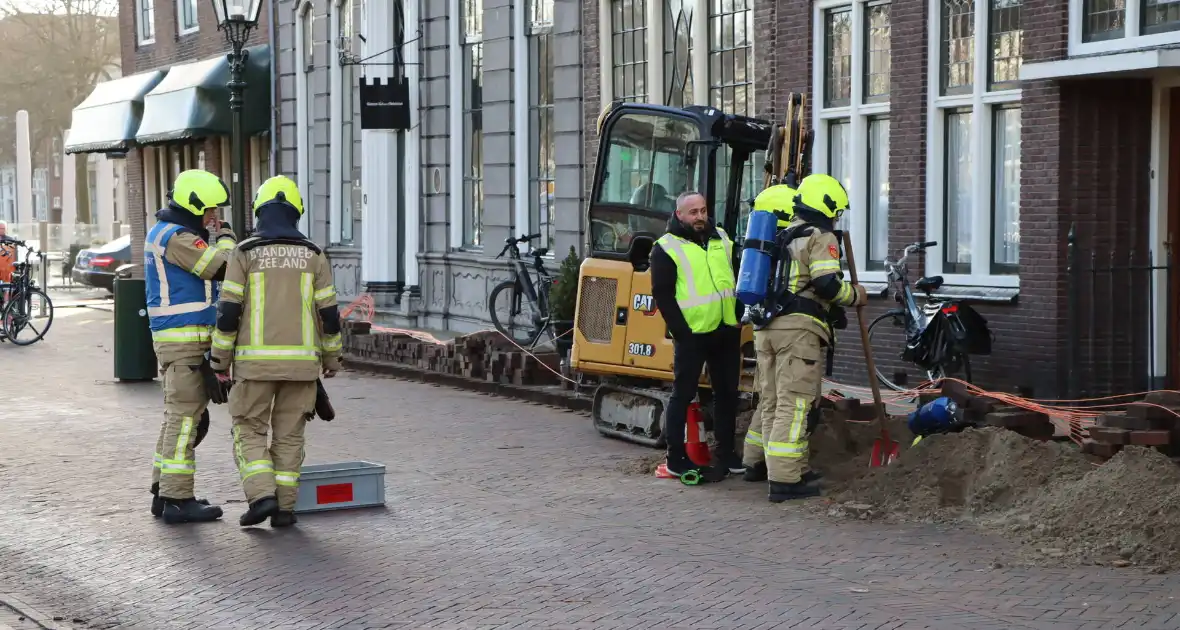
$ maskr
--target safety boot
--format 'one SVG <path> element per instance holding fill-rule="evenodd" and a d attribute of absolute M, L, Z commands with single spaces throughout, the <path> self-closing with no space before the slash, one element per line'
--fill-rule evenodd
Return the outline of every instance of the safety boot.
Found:
<path fill-rule="evenodd" d="M 154 482 L 151 487 L 151 493 L 153 496 L 151 507 L 151 512 L 154 517 L 162 517 L 164 510 L 165 500 L 159 496 L 159 482 Z M 208 499 L 197 497 L 195 500 L 204 505 L 209 505 Z"/>
<path fill-rule="evenodd" d="M 250 503 L 248 510 L 240 517 L 239 521 L 240 525 L 244 527 L 258 525 L 270 517 L 274 516 L 279 510 L 277 500 L 271 496 L 267 496 Z"/>
<path fill-rule="evenodd" d="M 170 524 L 209 522 L 222 518 L 223 512 L 219 506 L 211 506 L 206 503 L 202 503 L 194 498 L 187 499 L 164 499 L 163 519 L 165 523 Z"/>
<path fill-rule="evenodd" d="M 789 483 L 769 482 L 769 486 L 768 501 L 776 503 L 791 500 L 801 499 L 820 496 L 821 491 L 818 485 L 814 482 L 801 481 L 794 483 Z"/>
<path fill-rule="evenodd" d="M 298 522 L 297 518 L 293 511 L 280 510 L 270 517 L 270 526 L 273 528 L 280 528 L 292 526 Z"/>
<path fill-rule="evenodd" d="M 768 470 L 765 462 L 760 462 L 752 466 L 746 466 L 743 475 L 743 480 L 749 482 L 757 482 L 766 481 L 768 478 Z"/>

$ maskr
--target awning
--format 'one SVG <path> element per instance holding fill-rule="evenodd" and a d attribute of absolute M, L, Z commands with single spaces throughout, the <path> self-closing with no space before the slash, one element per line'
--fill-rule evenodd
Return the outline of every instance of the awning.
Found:
<path fill-rule="evenodd" d="M 227 84 L 230 79 L 230 68 L 226 56 L 222 54 L 207 60 L 173 66 L 161 82 L 147 94 L 144 100 L 143 118 L 135 138 L 139 144 L 154 144 L 193 138 L 230 135 L 232 122 Z M 248 49 L 249 55 L 243 76 L 246 85 L 243 98 L 243 132 L 249 136 L 269 130 L 270 110 L 270 50 L 268 45 L 260 45 Z"/>
<path fill-rule="evenodd" d="M 144 108 L 144 97 L 166 76 L 164 71 L 156 70 L 123 77 L 97 84 L 88 97 L 71 112 L 71 125 L 64 149 L 65 153 L 121 152 L 126 151 L 133 145 Z"/>

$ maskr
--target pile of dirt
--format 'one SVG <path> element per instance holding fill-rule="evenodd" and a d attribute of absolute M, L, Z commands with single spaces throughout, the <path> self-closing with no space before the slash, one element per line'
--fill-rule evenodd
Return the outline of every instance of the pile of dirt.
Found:
<path fill-rule="evenodd" d="M 632 458 L 628 457 L 616 463 L 616 471 L 626 475 L 643 476 L 650 476 L 654 474 L 658 466 L 665 461 L 665 453 L 661 450 L 654 450 L 641 456 Z"/>
<path fill-rule="evenodd" d="M 830 488 L 841 488 L 849 481 L 863 475 L 868 469 L 873 443 L 880 435 L 878 422 L 853 422 L 845 419 L 832 410 L 824 410 L 822 420 L 810 438 L 810 466 L 825 475 L 825 485 Z M 907 427 L 905 416 L 892 416 L 886 424 L 891 439 L 898 442 L 902 452 L 908 450 L 914 437 Z"/>
<path fill-rule="evenodd" d="M 907 450 L 889 466 L 871 469 L 841 487 L 837 486 L 831 496 L 836 501 L 869 504 L 878 510 L 909 520 L 944 522 L 969 519 L 1012 508 L 1030 495 L 1042 492 L 1047 487 L 1058 482 L 1077 480 L 1093 467 L 1077 449 L 1065 444 L 1032 440 L 1005 429 L 987 427 L 925 438 L 917 447 Z"/>
<path fill-rule="evenodd" d="M 1125 565 L 1133 563 L 1167 571 L 1180 568 L 1180 469 L 1168 457 L 1150 448 L 1128 446 L 1106 463 L 1069 482 L 1048 486 L 1043 492 L 1027 494 L 1013 510 L 988 520 L 987 524 L 1002 527 L 1042 555 L 1087 563 Z"/>

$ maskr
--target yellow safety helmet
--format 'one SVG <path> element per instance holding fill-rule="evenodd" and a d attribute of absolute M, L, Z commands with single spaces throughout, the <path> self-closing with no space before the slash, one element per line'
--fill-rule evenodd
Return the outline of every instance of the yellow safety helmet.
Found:
<path fill-rule="evenodd" d="M 294 207 L 301 216 L 304 212 L 304 205 L 296 183 L 286 176 L 280 175 L 267 179 L 258 189 L 253 200 L 253 210 L 256 214 L 262 205 L 276 199 L 284 201 Z"/>
<path fill-rule="evenodd" d="M 191 169 L 182 172 L 178 175 L 169 194 L 171 203 L 178 207 L 186 210 L 197 216 L 203 216 L 208 208 L 221 207 L 229 204 L 229 189 L 223 180 L 210 172 L 198 169 Z"/>
<path fill-rule="evenodd" d="M 786 228 L 793 219 L 794 211 L 793 204 L 797 191 L 786 184 L 778 184 L 765 189 L 754 198 L 753 211 L 766 211 L 774 213 L 777 219 L 777 227 Z"/>
<path fill-rule="evenodd" d="M 817 212 L 829 218 L 838 219 L 849 207 L 849 199 L 846 191 L 839 181 L 829 175 L 816 173 L 809 175 L 803 179 L 798 188 L 794 203 L 796 210 L 808 210 Z"/>

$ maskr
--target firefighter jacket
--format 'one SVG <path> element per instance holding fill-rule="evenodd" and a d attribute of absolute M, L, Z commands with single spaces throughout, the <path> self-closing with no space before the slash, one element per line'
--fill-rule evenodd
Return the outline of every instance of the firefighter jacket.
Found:
<path fill-rule="evenodd" d="M 313 243 L 302 238 L 254 236 L 241 242 L 232 254 L 223 283 L 212 347 L 211 364 L 215 370 L 225 371 L 233 363 L 235 378 L 270 381 L 315 381 L 324 369 L 339 369 L 341 346 L 340 323 L 330 266 L 326 257 Z"/>
<path fill-rule="evenodd" d="M 669 222 L 669 231 L 656 242 L 651 255 L 652 267 L 653 296 L 674 338 L 681 338 L 686 334 L 699 334 L 711 332 L 723 324 L 736 327 L 738 323 L 735 290 L 736 284 L 732 266 L 733 243 L 721 228 L 712 226 L 702 239 L 685 228 L 674 215 Z M 674 282 L 674 306 L 668 299 Z"/>
<path fill-rule="evenodd" d="M 175 222 L 171 219 L 192 223 L 182 213 L 168 208 L 156 215 L 160 220 L 150 229 L 145 240 L 145 262 L 144 267 L 148 317 L 156 353 L 161 364 L 166 365 L 177 359 L 201 356 L 209 347 L 216 314 L 217 287 L 214 281 L 224 276 L 228 255 L 227 245 L 233 247 L 233 233 L 226 228 L 219 230 L 217 245 L 211 247 L 207 240 L 208 232 L 202 228 Z"/>
<path fill-rule="evenodd" d="M 853 285 L 843 280 L 841 265 L 841 251 L 836 234 L 825 227 L 808 224 L 811 228 L 804 235 L 794 238 L 787 246 L 790 258 L 790 264 L 786 281 L 786 292 L 803 298 L 818 306 L 818 311 L 828 312 L 832 306 L 846 307 L 856 305 L 857 293 Z M 787 308 L 783 314 L 770 322 L 768 328 L 787 329 L 806 329 L 814 332 L 827 342 L 832 342 L 831 324 L 811 308 Z M 791 224 L 792 228 L 806 224 L 797 217 Z"/>

